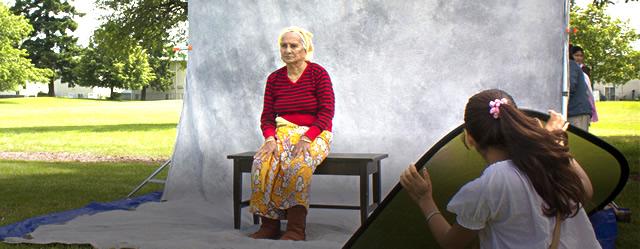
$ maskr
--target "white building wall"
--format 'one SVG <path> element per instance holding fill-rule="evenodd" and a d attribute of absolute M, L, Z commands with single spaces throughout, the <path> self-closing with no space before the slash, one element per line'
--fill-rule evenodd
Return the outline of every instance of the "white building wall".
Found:
<path fill-rule="evenodd" d="M 598 84 L 600 83 L 594 85 L 594 90 L 599 91 L 601 96 L 604 96 L 606 100 L 640 100 L 640 79 L 637 79 L 629 81 L 623 85 L 614 86 L 613 84 Z"/>
<path fill-rule="evenodd" d="M 81 86 L 69 87 L 69 85 L 65 83 L 64 84 L 57 80 L 54 85 L 55 89 L 56 96 L 60 97 L 75 98 L 84 98 L 101 99 L 110 97 L 110 89 L 102 87 L 85 87 Z"/>
<path fill-rule="evenodd" d="M 24 86 L 20 86 L 16 88 L 18 89 L 11 91 L 6 91 L 0 92 L 0 95 L 8 96 L 15 95 L 23 96 L 28 97 L 36 97 L 39 92 L 47 93 L 48 91 L 48 85 L 43 83 L 28 83 Z"/>

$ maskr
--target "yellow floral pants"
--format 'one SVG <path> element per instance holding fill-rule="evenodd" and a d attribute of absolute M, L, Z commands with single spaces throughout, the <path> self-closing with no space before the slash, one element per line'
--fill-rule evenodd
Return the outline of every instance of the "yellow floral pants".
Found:
<path fill-rule="evenodd" d="M 285 210 L 296 205 L 300 205 L 309 208 L 309 186 L 311 182 L 312 175 L 316 168 L 328 155 L 332 138 L 332 132 L 324 131 L 310 144 L 309 152 L 293 158 L 294 147 L 309 128 L 305 126 L 298 126 L 279 117 L 276 119 L 277 125 L 276 134 L 277 156 L 270 155 L 255 159 L 252 166 L 251 183 L 252 194 L 250 201 L 250 211 L 258 215 L 273 219 L 286 219 Z"/>

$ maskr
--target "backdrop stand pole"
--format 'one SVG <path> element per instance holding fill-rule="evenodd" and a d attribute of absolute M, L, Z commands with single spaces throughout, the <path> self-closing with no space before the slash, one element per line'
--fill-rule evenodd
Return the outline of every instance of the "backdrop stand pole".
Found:
<path fill-rule="evenodd" d="M 158 179 L 155 178 L 157 174 L 159 174 L 165 167 L 170 166 L 171 160 L 172 159 L 169 159 L 163 164 L 158 168 L 150 175 L 135 188 L 128 194 L 126 198 L 130 198 L 138 191 L 148 183 L 150 183 L 165 184 L 166 180 Z"/>

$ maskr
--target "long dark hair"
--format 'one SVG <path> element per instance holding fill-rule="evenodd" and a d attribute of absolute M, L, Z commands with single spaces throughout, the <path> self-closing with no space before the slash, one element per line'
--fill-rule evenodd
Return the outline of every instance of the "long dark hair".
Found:
<path fill-rule="evenodd" d="M 576 215 L 582 203 L 586 202 L 586 192 L 579 177 L 571 168 L 572 157 L 566 144 L 562 145 L 557 141 L 566 141 L 566 133 L 562 131 L 550 132 L 543 128 L 537 120 L 528 116 L 518 109 L 512 97 L 502 90 L 493 89 L 483 91 L 471 97 L 466 106 L 464 116 L 466 132 L 476 141 L 478 152 L 483 153 L 489 146 L 505 151 L 520 171 L 527 175 L 538 195 L 542 197 L 546 205 L 542 207 L 545 215 L 551 217 L 558 215 L 562 218 L 572 217 Z M 507 103 L 500 106 L 500 112 L 497 118 L 490 114 L 489 102 L 498 99 L 507 98 Z"/>
<path fill-rule="evenodd" d="M 575 45 L 577 46 L 571 46 L 570 53 L 571 57 L 574 57 L 574 53 L 575 54 L 578 52 L 582 52 L 584 57 L 584 51 L 582 47 Z M 580 65 L 583 72 L 589 76 L 590 77 L 591 77 L 590 72 L 590 68 L 585 64 L 581 65 Z"/>

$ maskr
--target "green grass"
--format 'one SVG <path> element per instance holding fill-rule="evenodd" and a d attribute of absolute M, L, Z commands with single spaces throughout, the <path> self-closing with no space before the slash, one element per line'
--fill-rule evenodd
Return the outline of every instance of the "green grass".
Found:
<path fill-rule="evenodd" d="M 591 124 L 590 132 L 597 135 L 621 151 L 629 163 L 631 175 L 638 175 L 640 172 L 640 102 L 597 102 L 597 108 L 599 116 L 599 121 Z M 618 223 L 618 227 L 619 231 L 616 243 L 617 248 L 637 248 L 640 243 L 640 183 L 632 177 L 616 200 L 616 203 L 623 207 L 631 208 L 632 214 L 632 223 Z"/>
<path fill-rule="evenodd" d="M 120 102 L 50 98 L 0 99 L 0 151 L 55 151 L 92 153 L 103 155 L 132 155 L 169 157 L 175 138 L 175 130 L 181 105 L 181 101 Z M 0 222 L 1 226 L 31 217 L 53 212 L 79 208 L 92 201 L 109 201 L 122 198 L 158 166 L 132 163 L 56 163 L 44 162 L 0 161 L 0 217 L 5 217 Z M 613 145 L 623 153 L 629 162 L 632 174 L 640 174 L 640 102 L 597 102 L 600 121 L 591 125 L 590 131 Z M 630 180 L 616 201 L 622 206 L 630 208 L 634 214 L 630 224 L 618 223 L 619 230 L 617 248 L 636 248 L 640 243 L 640 182 Z M 88 248 L 88 246 L 64 245 L 11 245 L 0 243 L 0 248 Z M 160 190 L 159 186 L 148 186 L 142 192 Z"/>
<path fill-rule="evenodd" d="M 632 173 L 636 174 L 640 173 L 640 101 L 619 101 L 617 102 L 597 102 L 597 108 L 599 116 L 599 121 L 591 124 L 590 132 L 598 136 L 613 145 L 624 154 L 629 163 Z"/>
<path fill-rule="evenodd" d="M 596 108 L 598 112 L 599 121 L 591 124 L 590 132 L 599 136 L 605 137 L 612 136 L 640 136 L 640 101 L 608 101 L 606 102 L 596 102 Z"/>
<path fill-rule="evenodd" d="M 154 165 L 138 163 L 85 163 L 67 162 L 63 163 L 41 162 L 11 161 L 0 161 L 0 213 L 0 226 L 6 225 L 32 217 L 54 212 L 79 208 L 93 201 L 105 202 L 124 198 L 143 179 L 154 171 L 158 165 Z M 84 248 L 80 246 L 53 245 L 47 246 L 37 245 L 12 245 L 0 243 L 0 248 Z M 160 191 L 162 186 L 155 184 L 148 184 L 138 193 L 139 195 L 153 191 Z M 165 171 L 159 177 L 166 177 Z"/>
<path fill-rule="evenodd" d="M 182 102 L 178 100 L 137 102 L 125 102 L 78 99 L 50 98 L 30 98 L 0 99 L 0 151 L 25 152 L 65 152 L 88 153 L 99 155 L 119 155 L 142 156 L 161 158 L 169 157 L 173 148 Z"/>

